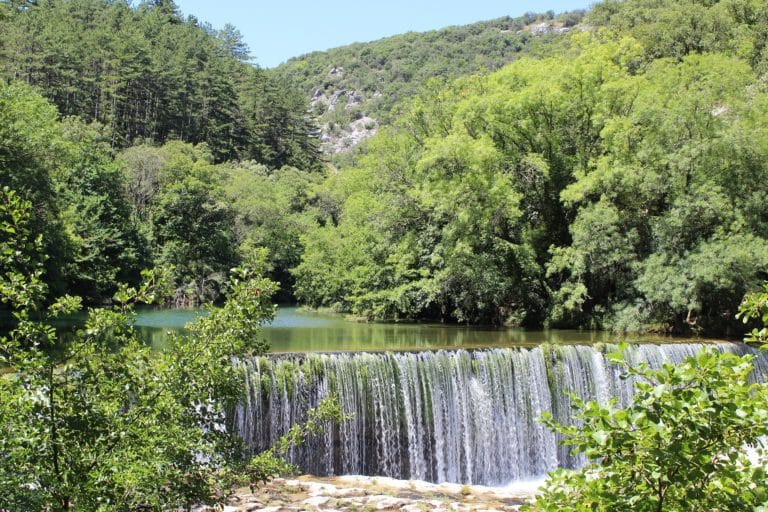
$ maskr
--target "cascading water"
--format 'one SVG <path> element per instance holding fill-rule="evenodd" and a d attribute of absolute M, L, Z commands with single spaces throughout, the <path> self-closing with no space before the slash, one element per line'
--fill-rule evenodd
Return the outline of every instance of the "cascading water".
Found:
<path fill-rule="evenodd" d="M 293 424 L 305 419 L 307 410 L 330 394 L 336 395 L 353 419 L 333 428 L 324 435 L 292 450 L 288 459 L 309 473 L 318 475 L 349 474 L 381 475 L 398 478 L 493 485 L 540 476 L 558 466 L 575 467 L 584 462 L 558 444 L 558 439 L 536 420 L 545 410 L 561 421 L 568 421 L 571 409 L 570 392 L 586 400 L 616 398 L 621 405 L 630 403 L 633 383 L 621 377 L 621 368 L 608 364 L 604 355 L 615 350 L 615 346 L 547 345 L 535 348 L 519 348 L 399 353 L 314 354 L 265 357 L 238 362 L 245 367 L 248 395 L 230 419 L 254 452 L 267 448 Z M 628 354 L 631 363 L 645 362 L 655 368 L 668 361 L 674 363 L 703 349 L 703 344 L 670 344 L 662 345 L 635 345 Z M 741 353 L 751 350 L 743 344 L 714 344 L 718 350 Z M 768 366 L 763 355 L 755 360 L 757 379 L 768 377 Z"/>

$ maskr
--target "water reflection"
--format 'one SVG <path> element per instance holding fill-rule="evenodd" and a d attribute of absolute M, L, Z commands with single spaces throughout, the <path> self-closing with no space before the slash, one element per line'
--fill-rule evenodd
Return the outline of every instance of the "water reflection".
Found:
<path fill-rule="evenodd" d="M 273 352 L 344 351 L 413 350 L 445 348 L 466 348 L 528 346 L 544 343 L 589 343 L 622 341 L 657 342 L 684 341 L 660 336 L 632 336 L 628 338 L 608 332 L 596 331 L 550 330 L 533 331 L 520 329 L 458 326 L 437 324 L 383 323 L 360 323 L 348 321 L 340 317 L 309 312 L 293 307 L 280 307 L 274 322 L 264 327 L 264 337 L 270 342 Z M 185 323 L 205 313 L 201 310 L 141 310 L 135 324 L 150 345 L 161 349 L 166 343 L 169 332 L 181 330 Z"/>

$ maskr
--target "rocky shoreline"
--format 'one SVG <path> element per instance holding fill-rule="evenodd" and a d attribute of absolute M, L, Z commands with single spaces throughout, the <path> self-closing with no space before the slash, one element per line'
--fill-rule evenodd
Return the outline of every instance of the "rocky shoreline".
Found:
<path fill-rule="evenodd" d="M 345 476 L 328 478 L 304 476 L 294 479 L 276 479 L 252 492 L 248 489 L 240 489 L 228 505 L 224 507 L 224 512 L 263 512 L 328 511 L 371 512 L 380 511 L 425 512 L 429 511 L 446 512 L 497 512 L 518 511 L 521 505 L 529 502 L 536 491 L 537 482 L 511 487 L 502 488 L 445 483 L 439 484 L 410 480 L 399 480 L 383 477 Z"/>

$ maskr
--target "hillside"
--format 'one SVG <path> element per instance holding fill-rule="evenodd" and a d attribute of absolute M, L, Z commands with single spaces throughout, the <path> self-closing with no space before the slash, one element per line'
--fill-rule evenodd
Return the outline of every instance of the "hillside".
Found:
<path fill-rule="evenodd" d="M 768 97 L 765 85 L 766 4 L 740 0 L 721 2 L 635 0 L 598 4 L 585 20 L 594 29 L 570 32 L 546 55 L 521 58 L 493 73 L 429 85 L 397 108 L 395 120 L 367 143 L 352 165 L 328 179 L 319 195 L 332 199 L 331 219 L 306 233 L 301 263 L 294 269 L 296 297 L 303 303 L 376 319 L 428 319 L 455 322 L 683 332 L 739 333 L 734 317 L 743 294 L 768 277 L 768 218 L 765 204 L 768 167 Z"/>
<path fill-rule="evenodd" d="M 718 2 L 637 0 L 603 2 L 588 13 L 507 18 L 421 34 L 408 34 L 300 57 L 275 70 L 257 70 L 246 64 L 237 29 L 215 30 L 193 18 L 181 19 L 172 2 L 129 4 L 104 0 L 51 0 L 40 4 L 1 3 L 0 100 L 0 183 L 20 192 L 36 211 L 32 231 L 46 239 L 46 282 L 54 293 L 73 291 L 92 304 L 110 300 L 119 281 L 137 284 L 142 267 L 173 267 L 174 304 L 185 305 L 219 299 L 228 270 L 256 258 L 283 287 L 282 299 L 374 319 L 421 319 L 451 322 L 739 333 L 731 323 L 743 293 L 768 276 L 767 172 L 766 3 L 744 0 Z M 360 152 L 335 154 L 334 171 L 321 164 L 308 108 L 311 100 L 332 150 L 345 149 L 341 135 L 355 134 L 348 146 L 378 131 Z"/>
<path fill-rule="evenodd" d="M 412 97 L 431 79 L 445 82 L 466 75 L 496 70 L 523 55 L 539 55 L 547 52 L 573 27 L 581 20 L 584 12 L 576 11 L 555 16 L 552 11 L 542 14 L 529 14 L 516 18 L 507 17 L 421 33 L 412 32 L 365 43 L 359 43 L 293 58 L 272 72 L 296 86 L 308 96 L 312 112 L 321 126 L 323 145 L 328 153 L 348 152 L 376 132 L 381 124 L 387 124 L 392 118 L 391 109 L 403 100 Z"/>
<path fill-rule="evenodd" d="M 103 126 L 111 148 L 123 148 L 144 142 L 161 144 L 173 139 L 195 144 L 205 143 L 217 161 L 236 159 L 252 159 L 273 167 L 291 165 L 308 168 L 317 164 L 316 139 L 306 114 L 306 101 L 287 84 L 276 81 L 248 63 L 248 51 L 238 30 L 229 25 L 218 31 L 193 17 L 184 18 L 173 1 L 132 3 L 101 0 L 53 0 L 44 2 L 0 2 L 0 80 L 24 82 L 34 87 L 55 106 L 62 117 L 76 116 L 86 122 L 96 121 Z"/>

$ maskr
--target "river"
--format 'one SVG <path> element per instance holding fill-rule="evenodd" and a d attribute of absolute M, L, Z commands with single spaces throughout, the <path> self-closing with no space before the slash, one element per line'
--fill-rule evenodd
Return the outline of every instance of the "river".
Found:
<path fill-rule="evenodd" d="M 536 330 L 416 323 L 357 323 L 338 316 L 314 313 L 283 306 L 262 332 L 271 345 L 271 355 L 237 361 L 244 374 L 246 392 L 242 401 L 230 414 L 231 424 L 255 454 L 269 447 L 294 424 L 306 420 L 307 410 L 329 395 L 336 396 L 351 419 L 288 453 L 288 460 L 314 475 L 354 474 L 469 484 L 497 485 L 540 478 L 556 467 L 580 467 L 585 461 L 558 444 L 558 438 L 537 420 L 545 411 L 561 422 L 568 423 L 571 415 L 571 392 L 585 400 L 614 400 L 625 406 L 632 400 L 632 384 L 606 356 L 623 339 L 635 342 L 627 356 L 631 364 L 645 363 L 657 368 L 666 362 L 675 363 L 711 345 L 717 350 L 739 353 L 754 351 L 743 344 L 722 341 L 709 345 L 705 341 L 654 336 L 623 336 L 601 331 Z M 135 323 L 149 342 L 160 350 L 170 331 L 181 329 L 185 323 L 204 313 L 200 310 L 142 310 Z M 755 377 L 763 381 L 768 375 L 768 358 L 761 356 L 757 359 Z"/>
<path fill-rule="evenodd" d="M 688 338 L 674 338 L 655 335 L 632 335 L 628 337 L 605 331 L 558 330 L 554 329 L 534 330 L 425 323 L 364 323 L 347 320 L 340 316 L 311 312 L 295 307 L 280 307 L 273 322 L 264 326 L 263 335 L 270 342 L 271 352 L 329 352 L 352 351 L 406 351 L 430 349 L 529 347 L 545 343 L 587 344 L 616 342 L 627 338 L 630 342 L 661 343 L 695 341 Z M 177 331 L 183 328 L 184 324 L 203 314 L 204 310 L 196 309 L 145 309 L 140 311 L 135 324 L 150 345 L 161 349 L 170 331 Z"/>

